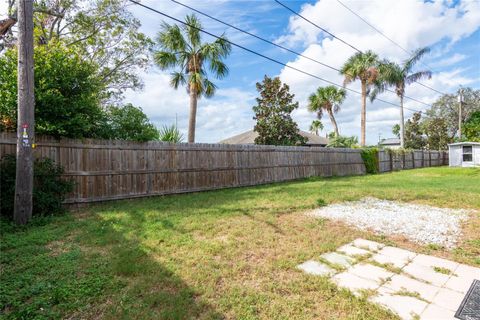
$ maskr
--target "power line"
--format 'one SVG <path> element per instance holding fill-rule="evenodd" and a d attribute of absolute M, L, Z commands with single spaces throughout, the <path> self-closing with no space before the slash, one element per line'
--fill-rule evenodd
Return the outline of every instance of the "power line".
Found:
<path fill-rule="evenodd" d="M 134 0 L 129 0 L 129 1 L 146 9 L 168 18 L 186 26 L 193 28 L 217 39 L 222 39 L 226 42 L 232 45 L 251 53 L 273 62 L 296 71 L 309 76 L 328 83 L 338 87 L 343 88 L 343 86 L 331 81 L 320 77 L 310 73 L 289 65 L 248 48 L 216 35 L 209 32 L 201 28 L 194 26 L 151 7 L 143 4 Z M 392 102 L 381 99 L 376 99 L 385 103 L 396 107 L 400 107 L 400 106 Z M 355 90 L 350 88 L 344 88 L 347 90 L 355 93 L 361 95 L 361 92 Z M 415 112 L 423 112 L 421 111 L 407 108 L 403 108 Z"/>
<path fill-rule="evenodd" d="M 413 54 L 412 53 L 412 52 L 406 49 L 389 37 L 380 30 L 374 26 L 365 19 L 358 14 L 352 9 L 339 0 L 337 0 L 337 2 L 349 11 L 356 16 L 366 24 L 385 38 L 402 50 L 409 55 Z M 424 87 L 432 90 L 436 92 L 442 94 L 446 94 L 444 93 L 419 82 L 415 82 L 418 84 Z M 423 62 L 420 61 L 423 65 L 430 69 L 432 69 L 432 68 Z"/>
<path fill-rule="evenodd" d="M 334 35 L 330 32 L 326 31 L 326 30 L 302 15 L 284 4 L 278 0 L 274 0 L 274 1 L 288 10 L 300 18 L 306 21 L 312 25 L 323 31 L 352 48 L 357 51 L 361 53 L 363 53 L 364 52 L 349 43 L 341 39 Z M 446 94 L 436 89 L 430 87 L 419 82 L 415 81 L 418 84 L 424 87 L 441 94 Z"/>
<path fill-rule="evenodd" d="M 191 10 L 197 13 L 207 17 L 222 24 L 232 28 L 238 31 L 253 37 L 264 42 L 304 58 L 321 65 L 325 67 L 329 68 L 338 72 L 342 71 L 339 69 L 324 63 L 320 61 L 304 55 L 296 51 L 290 49 L 284 46 L 278 44 L 259 36 L 245 30 L 237 27 L 227 22 L 223 21 L 208 14 L 185 4 L 180 2 L 176 0 L 170 0 L 175 3 Z M 431 105 L 417 99 L 404 95 L 404 97 L 408 99 L 422 104 L 426 106 L 431 107 Z M 397 94 L 396 92 L 387 88 L 386 91 Z"/>

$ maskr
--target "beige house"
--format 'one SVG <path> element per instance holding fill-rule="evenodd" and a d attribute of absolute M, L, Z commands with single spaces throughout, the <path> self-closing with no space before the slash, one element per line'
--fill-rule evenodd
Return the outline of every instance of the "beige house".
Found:
<path fill-rule="evenodd" d="M 245 132 L 231 137 L 220 141 L 219 143 L 226 144 L 254 144 L 254 140 L 258 135 L 258 133 L 252 130 Z M 328 139 L 324 137 L 318 136 L 314 134 L 300 130 L 299 134 L 308 139 L 307 140 L 306 146 L 325 147 L 328 143 Z"/>

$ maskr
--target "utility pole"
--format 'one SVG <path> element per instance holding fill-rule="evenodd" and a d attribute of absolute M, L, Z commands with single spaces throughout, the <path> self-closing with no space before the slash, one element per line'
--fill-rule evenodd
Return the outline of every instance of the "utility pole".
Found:
<path fill-rule="evenodd" d="M 463 89 L 461 88 L 460 87 L 458 99 L 459 105 L 459 115 L 458 130 L 458 134 L 460 140 L 462 137 L 462 105 L 464 101 L 463 100 Z"/>
<path fill-rule="evenodd" d="M 33 153 L 32 146 L 34 139 L 34 80 L 33 37 L 33 0 L 17 0 L 18 10 L 18 80 L 17 86 L 18 100 L 17 132 L 16 177 L 14 207 L 14 221 L 18 224 L 26 224 L 32 215 L 32 209 L 33 203 L 32 199 L 33 189 Z"/>

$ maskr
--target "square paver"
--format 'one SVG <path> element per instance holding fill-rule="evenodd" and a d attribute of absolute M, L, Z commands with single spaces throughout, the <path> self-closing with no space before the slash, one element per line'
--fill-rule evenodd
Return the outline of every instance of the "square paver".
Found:
<path fill-rule="evenodd" d="M 418 254 L 413 260 L 413 262 L 422 265 L 429 267 L 437 267 L 444 268 L 448 269 L 453 272 L 459 265 L 459 263 L 444 259 L 432 256 L 425 255 L 423 254 Z"/>
<path fill-rule="evenodd" d="M 387 271 L 387 270 L 370 264 L 362 263 L 351 267 L 347 271 L 360 277 L 374 281 L 378 283 L 379 285 L 394 275 L 394 273 Z"/>
<path fill-rule="evenodd" d="M 473 280 L 474 279 L 479 279 L 480 281 L 480 268 L 466 265 L 462 264 L 458 264 L 460 265 L 455 269 L 454 273 L 459 277 L 466 278 Z"/>
<path fill-rule="evenodd" d="M 394 275 L 391 280 L 385 283 L 384 287 L 393 290 L 394 292 L 405 291 L 417 293 L 424 299 L 431 302 L 440 290 L 440 288 L 411 278 L 401 274 L 399 275 Z"/>
<path fill-rule="evenodd" d="M 415 317 L 420 315 L 428 305 L 427 303 L 421 300 L 408 296 L 402 296 L 391 294 L 389 290 L 387 290 L 380 288 L 377 296 L 370 297 L 369 300 L 382 305 L 388 309 L 399 315 L 400 318 L 406 320 L 411 320 L 415 319 Z"/>
<path fill-rule="evenodd" d="M 355 259 L 354 259 L 350 257 L 349 256 L 334 252 L 329 252 L 331 253 L 326 253 L 321 255 L 321 258 L 325 259 L 327 261 L 332 264 L 338 265 L 346 268 L 355 263 Z"/>
<path fill-rule="evenodd" d="M 348 289 L 358 296 L 360 290 L 376 290 L 379 286 L 375 281 L 362 278 L 354 274 L 347 272 L 343 272 L 336 275 L 331 279 L 339 286 Z"/>
<path fill-rule="evenodd" d="M 397 268 L 403 268 L 408 262 L 409 264 L 409 260 L 405 259 L 398 258 L 393 256 L 389 256 L 378 253 L 371 257 L 371 260 L 373 260 L 381 264 L 390 264 Z"/>
<path fill-rule="evenodd" d="M 351 243 L 355 246 L 362 249 L 366 249 L 372 251 L 377 251 L 384 247 L 384 245 L 380 243 L 372 241 L 359 238 L 355 240 Z"/>
<path fill-rule="evenodd" d="M 352 256 L 365 256 L 373 253 L 370 252 L 370 251 L 356 247 L 350 244 L 348 244 L 338 248 L 337 251 L 342 252 L 347 255 Z"/>
<path fill-rule="evenodd" d="M 427 307 L 422 313 L 419 317 L 423 320 L 459 320 L 455 318 L 454 319 L 454 314 L 456 313 L 449 310 L 433 304 L 431 304 L 427 306 Z"/>
<path fill-rule="evenodd" d="M 462 301 L 464 297 L 464 294 L 451 290 L 449 289 L 443 288 L 442 287 L 434 298 L 432 302 L 437 305 L 454 312 L 459 308 Z"/>
<path fill-rule="evenodd" d="M 449 280 L 450 276 L 445 274 L 439 273 L 434 271 L 433 268 L 421 265 L 415 263 L 411 263 L 404 267 L 402 271 L 420 280 L 428 282 L 436 286 L 441 287 Z"/>
<path fill-rule="evenodd" d="M 334 273 L 336 271 L 325 264 L 313 260 L 309 260 L 297 266 L 297 268 L 298 268 L 309 274 L 317 275 L 322 276 L 328 276 Z"/>
<path fill-rule="evenodd" d="M 414 259 L 414 258 L 417 254 L 414 252 L 403 249 L 398 248 L 389 246 L 386 246 L 378 252 L 380 254 L 407 261 Z"/>

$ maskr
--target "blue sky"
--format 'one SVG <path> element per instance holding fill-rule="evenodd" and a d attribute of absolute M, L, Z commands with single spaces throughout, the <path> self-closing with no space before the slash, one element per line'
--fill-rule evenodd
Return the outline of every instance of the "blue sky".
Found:
<path fill-rule="evenodd" d="M 449 1 L 433 2 L 381 0 L 365 1 L 344 1 L 344 3 L 407 50 L 430 46 L 432 52 L 422 61 L 434 71 L 432 79 L 421 82 L 443 92 L 455 92 L 460 85 L 480 88 L 480 5 L 478 1 Z M 306 111 L 306 99 L 316 88 L 328 84 L 233 47 L 232 55 L 226 60 L 231 70 L 228 77 L 216 82 L 219 88 L 216 97 L 199 101 L 197 125 L 197 142 L 215 142 L 250 129 L 254 126 L 252 107 L 255 103 L 256 91 L 254 84 L 265 76 L 278 76 L 289 85 L 300 104 L 300 108 L 294 112 L 294 117 L 302 130 L 307 130 L 315 115 Z M 200 1 L 184 0 L 186 4 L 246 30 L 338 68 L 355 51 L 301 20 L 273 1 Z M 372 29 L 334 0 L 314 1 L 284 1 L 287 5 L 303 14 L 319 25 L 362 50 L 372 49 L 381 56 L 399 62 L 407 58 L 407 54 Z M 145 89 L 141 92 L 127 93 L 127 100 L 142 107 L 157 125 L 170 124 L 177 118 L 180 129 L 186 134 L 188 115 L 188 97 L 183 89 L 175 91 L 168 86 L 168 72 L 160 71 L 153 66 L 144 73 Z M 343 78 L 336 72 L 250 37 L 207 18 L 200 16 L 205 29 L 216 34 L 226 33 L 227 37 L 235 42 L 300 69 L 341 84 Z M 376 102 L 367 106 L 367 142 L 376 144 L 379 136 L 391 137 L 391 127 L 398 122 L 399 108 Z M 360 97 L 350 92 L 337 117 L 341 134 L 358 136 L 360 131 Z M 142 22 L 144 32 L 152 36 L 156 33 L 161 20 L 169 21 L 154 13 L 135 7 L 131 10 Z M 190 11 L 170 1 L 164 0 L 145 0 L 142 2 L 182 20 Z M 428 103 L 433 103 L 440 94 L 414 84 L 407 88 L 407 95 Z M 407 100 L 406 107 L 417 110 L 425 110 L 426 106 Z M 324 117 L 324 134 L 332 130 L 328 118 Z M 381 98 L 397 103 L 396 96 L 385 94 Z M 359 85 L 355 83 L 348 87 L 359 90 Z M 418 64 L 418 69 L 426 69 L 426 65 Z M 408 117 L 412 111 L 406 111 Z"/>
<path fill-rule="evenodd" d="M 432 79 L 421 81 L 429 86 L 446 93 L 455 92 L 461 85 L 480 88 L 480 1 L 430 1 L 426 2 L 410 0 L 341 0 L 348 6 L 406 49 L 413 50 L 425 46 L 431 47 L 431 53 L 422 61 L 434 71 Z M 302 130 L 307 130 L 315 115 L 307 111 L 306 107 L 308 95 L 318 87 L 327 84 L 233 47 L 232 55 L 226 60 L 231 70 L 228 77 L 216 83 L 219 87 L 215 98 L 199 100 L 197 123 L 197 142 L 215 142 L 253 128 L 254 122 L 252 109 L 257 94 L 255 83 L 267 75 L 272 77 L 277 76 L 290 87 L 300 105 L 293 115 Z M 251 1 L 235 0 L 178 0 L 206 13 L 313 58 L 338 68 L 354 51 L 339 41 L 334 39 L 302 20 L 297 18 L 272 0 Z M 284 3 L 329 31 L 362 50 L 371 49 L 383 57 L 399 62 L 407 58 L 407 54 L 376 32 L 334 0 L 306 1 L 293 1 L 283 0 Z M 153 65 L 140 73 L 146 87 L 141 91 L 126 93 L 125 100 L 141 107 L 157 126 L 170 125 L 177 120 L 180 129 L 186 136 L 188 119 L 188 96 L 185 89 L 174 90 L 169 85 L 169 72 L 159 70 Z M 225 33 L 230 40 L 295 67 L 340 84 L 343 78 L 336 72 L 250 37 L 203 16 L 199 16 L 205 29 L 217 35 Z M 377 143 L 379 135 L 391 138 L 391 128 L 399 120 L 399 108 L 379 102 L 367 105 L 367 143 Z M 340 111 L 336 116 L 342 135 L 360 135 L 360 96 L 350 92 Z M 132 4 L 130 11 L 142 22 L 142 31 L 153 38 L 159 29 L 161 21 L 174 22 Z M 168 0 L 142 0 L 141 2 L 182 20 L 190 11 Z M 406 95 L 431 104 L 438 98 L 439 94 L 414 83 L 406 89 Z M 406 100 L 406 107 L 417 110 L 424 110 L 426 106 Z M 322 135 L 332 130 L 328 117 L 323 117 L 325 128 Z M 396 96 L 385 94 L 380 98 L 397 103 Z M 354 83 L 348 86 L 358 91 L 360 84 Z M 422 64 L 417 64 L 418 70 L 427 68 Z M 412 112 L 406 109 L 406 117 L 410 116 Z M 207 41 L 212 39 L 205 35 Z"/>

